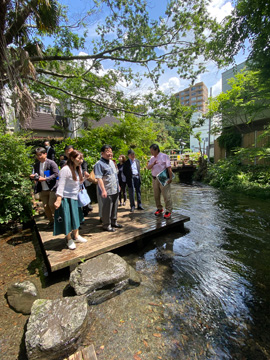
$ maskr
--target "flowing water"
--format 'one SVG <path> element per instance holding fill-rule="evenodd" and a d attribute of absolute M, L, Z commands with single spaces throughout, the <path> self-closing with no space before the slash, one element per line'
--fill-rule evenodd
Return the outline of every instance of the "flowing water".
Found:
<path fill-rule="evenodd" d="M 144 243 L 143 247 L 132 245 L 118 251 L 138 272 L 142 279 L 141 285 L 99 305 L 92 307 L 91 314 L 91 329 L 88 335 L 88 341 L 94 342 L 99 360 L 177 359 L 246 359 L 257 360 L 270 359 L 270 231 L 270 201 L 253 199 L 240 195 L 231 195 L 206 186 L 173 184 L 172 189 L 175 210 L 190 217 L 190 222 L 185 223 L 186 234 L 175 232 L 162 234 Z M 153 197 L 144 193 L 144 204 L 154 207 Z"/>

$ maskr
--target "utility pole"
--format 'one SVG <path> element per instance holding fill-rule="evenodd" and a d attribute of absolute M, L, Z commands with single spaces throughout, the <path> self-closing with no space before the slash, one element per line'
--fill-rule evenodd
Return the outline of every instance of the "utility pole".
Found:
<path fill-rule="evenodd" d="M 207 150 L 208 161 L 210 161 L 210 146 L 211 130 L 211 118 L 210 116 L 209 121 L 208 137 L 208 152 Z M 212 96 L 212 87 L 210 87 L 210 99 Z"/>

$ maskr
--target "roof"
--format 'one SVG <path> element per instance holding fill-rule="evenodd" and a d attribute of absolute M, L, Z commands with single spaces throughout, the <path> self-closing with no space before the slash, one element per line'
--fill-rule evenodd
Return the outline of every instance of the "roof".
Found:
<path fill-rule="evenodd" d="M 91 126 L 94 130 L 94 128 L 103 127 L 105 125 L 109 125 L 118 124 L 121 122 L 118 119 L 112 116 L 106 116 L 97 121 L 93 121 Z"/>
<path fill-rule="evenodd" d="M 51 127 L 54 125 L 55 125 L 55 119 L 51 114 L 47 113 L 36 112 L 33 116 L 31 120 L 31 122 L 27 127 L 28 129 L 37 130 L 55 131 L 56 130 Z"/>

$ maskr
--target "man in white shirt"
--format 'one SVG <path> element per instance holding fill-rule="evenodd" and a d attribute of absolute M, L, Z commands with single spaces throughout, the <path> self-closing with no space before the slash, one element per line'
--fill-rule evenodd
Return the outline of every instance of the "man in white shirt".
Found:
<path fill-rule="evenodd" d="M 58 170 L 58 166 L 53 160 L 47 159 L 47 151 L 41 147 L 36 149 L 36 157 L 38 161 L 34 166 L 33 172 L 30 176 L 31 180 L 35 180 L 35 193 L 40 193 L 40 199 L 43 203 L 45 214 L 49 221 L 49 227 L 53 226 L 54 220 L 54 214 L 55 210 L 54 203 L 56 201 L 56 197 L 55 193 L 57 186 Z"/>
<path fill-rule="evenodd" d="M 161 193 L 164 199 L 166 211 L 164 215 L 165 220 L 171 217 L 172 210 L 171 189 L 170 185 L 173 176 L 169 156 L 165 154 L 160 152 L 159 146 L 156 144 L 152 144 L 150 147 L 150 151 L 152 156 L 147 165 L 147 167 L 152 173 L 152 181 L 154 193 L 155 200 L 157 208 L 155 215 L 158 216 L 163 213 L 163 207 L 161 204 Z M 169 180 L 165 186 L 161 185 L 161 184 L 157 178 L 157 175 L 167 168 Z"/>
<path fill-rule="evenodd" d="M 50 142 L 49 141 L 45 141 L 44 144 L 45 148 L 47 152 L 47 159 L 49 159 L 55 161 L 55 150 L 50 146 Z"/>
<path fill-rule="evenodd" d="M 137 209 L 140 210 L 144 210 L 144 209 L 141 202 L 141 183 L 140 168 L 140 164 L 139 160 L 135 158 L 135 152 L 131 149 L 129 150 L 128 151 L 128 157 L 129 159 L 124 163 L 123 168 L 123 172 L 126 178 L 126 180 L 128 187 L 129 193 L 130 207 L 130 211 L 134 213 L 135 207 L 135 192 L 136 190 L 137 202 Z"/>

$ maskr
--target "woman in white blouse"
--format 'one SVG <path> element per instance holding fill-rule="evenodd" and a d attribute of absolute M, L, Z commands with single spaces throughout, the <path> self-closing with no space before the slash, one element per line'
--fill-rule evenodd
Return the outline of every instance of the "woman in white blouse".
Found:
<path fill-rule="evenodd" d="M 78 194 L 80 186 L 84 180 L 82 173 L 81 166 L 83 159 L 83 154 L 78 151 L 73 150 L 69 155 L 66 165 L 60 170 L 58 186 L 56 192 L 56 202 L 54 203 L 56 210 L 54 220 L 54 235 L 65 234 L 68 248 L 72 250 L 76 249 L 76 245 L 74 241 L 84 243 L 88 241 L 79 235 L 79 228 L 80 224 L 83 219 L 83 214 L 81 209 L 78 205 Z"/>

